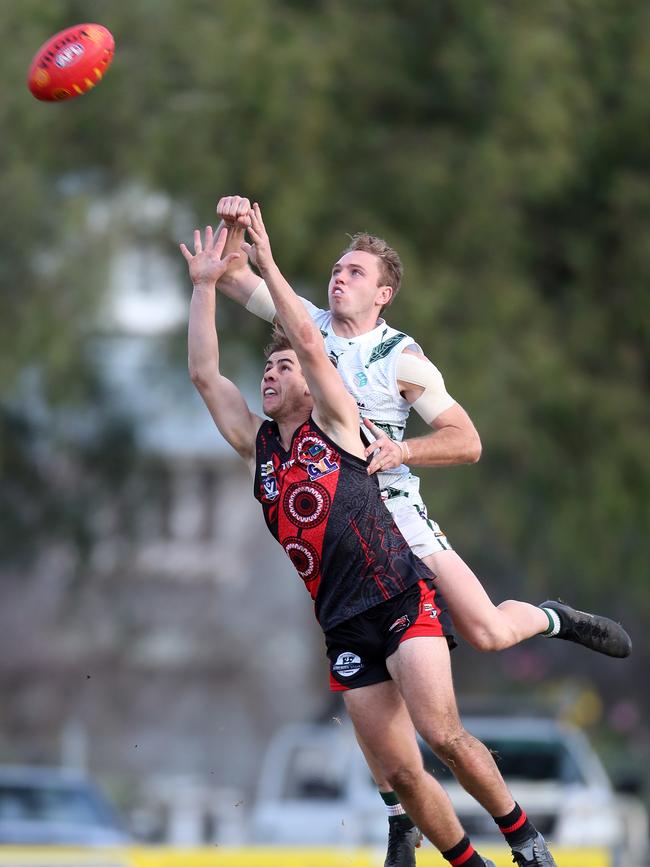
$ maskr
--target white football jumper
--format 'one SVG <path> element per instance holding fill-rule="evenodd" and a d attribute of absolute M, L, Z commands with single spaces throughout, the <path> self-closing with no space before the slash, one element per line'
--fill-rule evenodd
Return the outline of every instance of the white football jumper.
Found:
<path fill-rule="evenodd" d="M 419 348 L 413 338 L 391 327 L 381 318 L 373 331 L 351 338 L 337 336 L 332 329 L 331 311 L 320 309 L 302 297 L 302 302 L 321 331 L 328 354 L 336 366 L 348 390 L 355 398 L 362 418 L 368 418 L 395 440 L 402 441 L 411 406 L 400 393 L 397 385 L 396 368 L 398 359 L 406 347 Z M 398 527 L 415 554 L 421 558 L 443 550 L 451 550 L 451 545 L 437 523 L 428 518 L 426 507 L 419 492 L 420 479 L 411 473 L 405 464 L 377 475 L 382 496 Z M 445 390 L 444 381 L 440 375 L 440 404 L 445 410 L 456 402 Z M 362 425 L 362 437 L 367 443 L 372 441 L 372 433 Z"/>

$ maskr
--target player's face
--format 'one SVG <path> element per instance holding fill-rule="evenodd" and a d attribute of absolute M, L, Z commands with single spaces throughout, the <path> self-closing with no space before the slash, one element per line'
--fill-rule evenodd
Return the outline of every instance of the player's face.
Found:
<path fill-rule="evenodd" d="M 351 251 L 343 255 L 334 265 L 328 288 L 329 307 L 334 316 L 352 317 L 378 311 L 390 298 L 390 291 L 384 286 L 380 286 L 380 261 L 374 254 L 363 251 Z"/>
<path fill-rule="evenodd" d="M 304 403 L 308 392 L 306 383 L 299 363 L 296 354 L 293 350 L 288 349 L 275 352 L 270 355 L 265 365 L 261 388 L 263 412 L 272 419 L 285 410 L 293 410 Z"/>

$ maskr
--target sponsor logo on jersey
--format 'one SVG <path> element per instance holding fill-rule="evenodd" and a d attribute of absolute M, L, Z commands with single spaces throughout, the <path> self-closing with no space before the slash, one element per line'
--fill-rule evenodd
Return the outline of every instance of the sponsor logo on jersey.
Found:
<path fill-rule="evenodd" d="M 308 457 L 313 459 L 317 459 L 322 456 L 326 453 L 326 447 L 324 443 L 317 441 L 310 446 L 305 449 L 304 452 Z"/>
<path fill-rule="evenodd" d="M 368 376 L 362 371 L 358 371 L 360 372 L 355 373 L 353 378 L 355 383 L 358 387 L 365 387 L 368 383 Z"/>
<path fill-rule="evenodd" d="M 331 461 L 326 457 L 324 457 L 316 463 L 311 463 L 307 465 L 307 471 L 312 482 L 327 475 L 339 469 L 339 465 L 336 461 Z"/>
<path fill-rule="evenodd" d="M 338 368 L 338 359 L 341 354 L 341 353 L 336 354 L 333 350 L 328 353 L 328 356 L 335 368 Z M 326 336 L 328 335 L 323 335 Z"/>
<path fill-rule="evenodd" d="M 273 501 L 279 497 L 279 491 L 275 472 L 272 461 L 268 461 L 260 465 L 260 470 L 262 493 L 262 498 L 267 501 Z"/>
<path fill-rule="evenodd" d="M 339 469 L 339 464 L 336 460 L 333 451 L 328 445 L 315 435 L 307 435 L 300 440 L 297 447 L 297 459 L 306 469 L 311 481 L 319 479 Z"/>
<path fill-rule="evenodd" d="M 360 672 L 363 667 L 362 659 L 357 655 L 351 652 L 340 653 L 331 670 L 341 677 L 350 677 Z"/>
<path fill-rule="evenodd" d="M 389 632 L 396 632 L 403 631 L 411 625 L 411 621 L 408 615 L 403 615 L 396 620 L 389 628 Z"/>

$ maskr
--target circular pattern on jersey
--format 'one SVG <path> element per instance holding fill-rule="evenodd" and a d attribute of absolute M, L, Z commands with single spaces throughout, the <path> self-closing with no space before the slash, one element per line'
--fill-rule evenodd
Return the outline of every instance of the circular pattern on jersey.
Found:
<path fill-rule="evenodd" d="M 295 452 L 297 460 L 301 465 L 306 466 L 320 462 L 324 457 L 331 461 L 332 455 L 332 451 L 328 445 L 319 437 L 315 434 L 305 433 L 296 444 Z"/>
<path fill-rule="evenodd" d="M 303 581 L 308 582 L 312 580 L 318 576 L 320 569 L 320 559 L 317 551 L 310 543 L 296 537 L 289 537 L 282 543 L 284 549 L 288 555 Z"/>
<path fill-rule="evenodd" d="M 321 485 L 304 481 L 292 483 L 286 490 L 283 501 L 283 508 L 286 515 L 293 525 L 303 528 L 310 528 L 318 525 L 327 517 L 331 503 L 331 499 L 327 490 Z"/>

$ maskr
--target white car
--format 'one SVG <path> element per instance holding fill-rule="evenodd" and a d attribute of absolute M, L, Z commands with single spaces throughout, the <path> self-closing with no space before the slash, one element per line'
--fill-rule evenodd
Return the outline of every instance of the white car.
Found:
<path fill-rule="evenodd" d="M 606 848 L 612 855 L 612 864 L 639 867 L 646 862 L 648 838 L 647 812 L 638 798 L 616 794 L 599 758 L 582 732 L 548 718 L 464 717 L 464 725 L 493 751 L 495 758 L 514 795 L 549 842 L 559 846 L 585 846 Z M 386 841 L 386 817 L 380 799 L 349 725 L 334 721 L 327 725 L 299 725 L 283 728 L 271 742 L 262 767 L 257 798 L 250 819 L 250 842 L 266 844 L 380 846 Z M 447 768 L 423 745 L 425 766 L 446 788 L 462 823 L 475 844 L 503 841 L 492 818 L 459 786 Z"/>
<path fill-rule="evenodd" d="M 86 777 L 78 773 L 58 768 L 5 766 L 0 768 L 0 846 L 31 845 L 50 846 L 54 845 L 101 846 L 119 846 L 130 843 L 130 836 L 117 813 L 95 785 Z"/>

